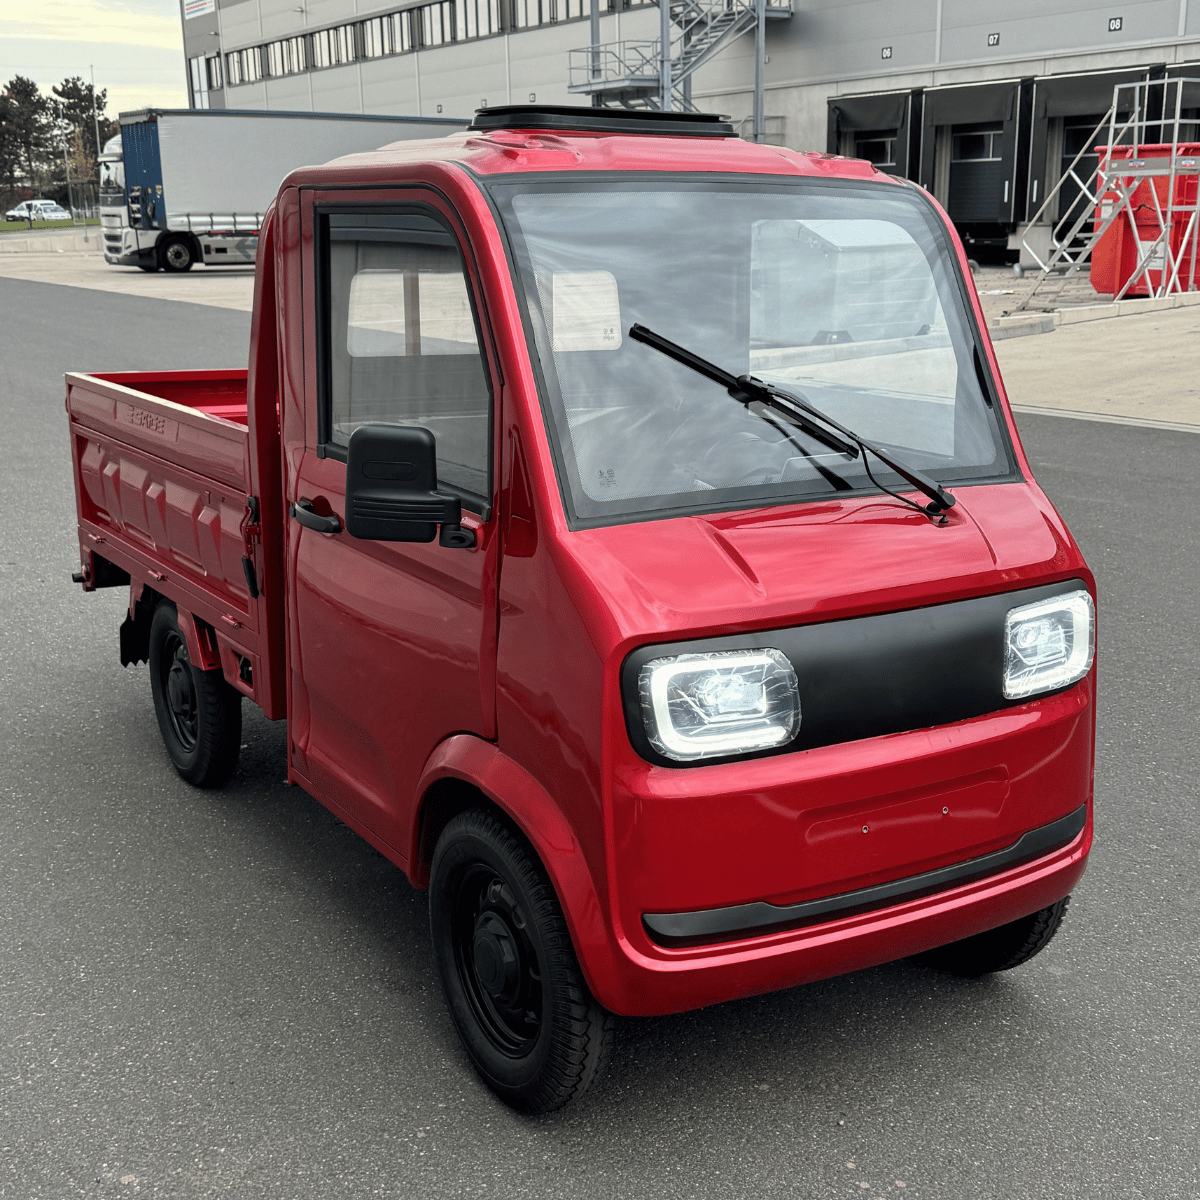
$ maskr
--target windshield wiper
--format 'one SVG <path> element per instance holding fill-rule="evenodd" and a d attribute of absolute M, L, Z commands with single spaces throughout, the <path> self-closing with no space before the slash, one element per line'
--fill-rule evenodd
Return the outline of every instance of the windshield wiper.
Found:
<path fill-rule="evenodd" d="M 725 388 L 731 397 L 745 406 L 756 403 L 777 413 L 818 442 L 850 458 L 858 458 L 861 453 L 866 474 L 879 489 L 934 519 L 940 524 L 947 524 L 946 513 L 957 501 L 931 478 L 915 468 L 905 464 L 889 451 L 855 433 L 818 408 L 799 393 L 786 390 L 750 375 L 735 376 L 636 322 L 629 330 L 630 337 L 649 346 Z M 922 506 L 882 485 L 872 474 L 867 456 L 868 451 L 930 499 L 930 504 Z"/>

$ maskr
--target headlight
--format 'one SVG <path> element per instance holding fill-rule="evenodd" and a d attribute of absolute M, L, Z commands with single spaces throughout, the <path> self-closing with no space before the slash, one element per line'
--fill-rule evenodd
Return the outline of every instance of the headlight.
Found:
<path fill-rule="evenodd" d="M 800 725 L 800 707 L 796 675 L 789 660 L 776 648 L 699 654 L 683 654 L 653 659 L 641 668 L 637 682 L 648 742 L 663 756 L 681 761 L 738 754 L 780 746 L 792 740 Z"/>
<path fill-rule="evenodd" d="M 1011 609 L 1006 618 L 1003 692 L 1006 699 L 1017 699 L 1065 687 L 1078 681 L 1090 670 L 1094 654 L 1094 605 L 1087 591 L 1079 590 L 1065 595 Z"/>

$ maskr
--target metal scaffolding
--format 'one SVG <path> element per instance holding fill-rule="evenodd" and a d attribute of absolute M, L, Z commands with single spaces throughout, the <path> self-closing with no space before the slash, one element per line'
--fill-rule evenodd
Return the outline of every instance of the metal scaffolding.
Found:
<path fill-rule="evenodd" d="M 1185 96 L 1200 105 L 1200 78 L 1170 78 L 1116 85 L 1112 105 L 1026 227 L 1021 244 L 1041 273 L 1035 287 L 1013 311 L 1050 309 L 1078 272 L 1096 263 L 1096 251 L 1108 236 L 1108 247 L 1123 245 L 1117 239 L 1127 233 L 1136 247 L 1136 260 L 1112 296 L 1118 301 L 1134 288 L 1156 298 L 1197 289 L 1197 252 L 1200 229 L 1196 181 L 1200 170 L 1199 117 L 1185 107 Z M 1098 148 L 1098 166 L 1085 178 L 1079 164 Z M 1048 244 L 1033 231 L 1049 230 Z M 1060 205 L 1073 189 L 1075 194 L 1060 212 Z M 1097 142 L 1107 130 L 1107 143 L 1102 149 Z"/>
<path fill-rule="evenodd" d="M 763 141 L 763 65 L 765 58 L 765 24 L 770 19 L 789 19 L 792 15 L 792 0 L 663 0 L 660 4 L 660 34 L 659 39 L 598 43 L 598 4 L 593 0 L 592 45 L 569 51 L 569 92 L 591 95 L 594 104 L 653 109 L 696 111 L 691 99 L 691 76 L 744 33 L 755 33 L 754 140 Z"/>

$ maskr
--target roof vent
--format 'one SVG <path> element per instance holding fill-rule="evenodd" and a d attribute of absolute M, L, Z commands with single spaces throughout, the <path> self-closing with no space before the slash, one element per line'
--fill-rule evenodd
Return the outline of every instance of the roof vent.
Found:
<path fill-rule="evenodd" d="M 737 137 L 728 119 L 716 114 L 529 104 L 478 108 L 469 129 L 473 131 L 488 131 L 511 129 L 620 134 L 720 137 Z"/>

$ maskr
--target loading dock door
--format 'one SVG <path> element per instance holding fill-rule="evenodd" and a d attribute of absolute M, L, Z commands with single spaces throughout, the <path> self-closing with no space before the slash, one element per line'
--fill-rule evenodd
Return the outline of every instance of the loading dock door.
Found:
<path fill-rule="evenodd" d="M 853 156 L 869 162 L 882 171 L 892 174 L 898 174 L 896 148 L 898 131 L 893 129 L 853 132 Z"/>
<path fill-rule="evenodd" d="M 999 208 L 1007 198 L 1004 154 L 1004 124 L 991 124 L 965 124 L 952 126 L 947 212 L 956 224 L 996 222 Z"/>
<path fill-rule="evenodd" d="M 960 225 L 1002 225 L 1014 220 L 1016 190 L 1014 183 L 1019 160 L 1018 143 L 1023 140 L 1028 121 L 1022 121 L 1022 80 L 928 89 L 924 93 L 919 182 L 946 204 L 951 219 Z"/>
<path fill-rule="evenodd" d="M 827 152 L 865 158 L 888 173 L 915 179 L 918 162 L 921 92 L 904 90 L 858 96 L 834 96 L 829 98 Z"/>
<path fill-rule="evenodd" d="M 1032 218 L 1101 117 L 1112 105 L 1114 85 L 1143 81 L 1162 69 L 1148 67 L 1138 69 L 1043 77 L 1034 80 L 1033 118 L 1029 176 L 1028 215 Z M 1077 170 L 1085 180 L 1096 163 L 1094 156 Z M 1058 214 L 1065 212 L 1069 203 L 1077 194 L 1076 189 L 1058 203 Z M 1101 140 L 1108 141 L 1106 129 Z M 1067 153 L 1068 144 L 1074 147 Z M 1089 128 L 1081 128 L 1090 121 Z"/>
<path fill-rule="evenodd" d="M 1081 150 L 1085 151 L 1073 168 L 1078 180 L 1088 181 L 1098 167 L 1099 156 L 1096 152 L 1096 145 L 1107 141 L 1108 129 L 1104 127 L 1097 136 L 1094 131 L 1104 116 L 1103 112 L 1050 119 L 1061 120 L 1061 156 L 1058 166 L 1059 176 L 1065 176 Z M 1058 198 L 1056 215 L 1064 217 L 1062 230 L 1056 230 L 1056 236 L 1069 231 L 1069 226 L 1078 215 L 1082 189 L 1075 178 L 1066 178 L 1063 182 Z M 1081 231 L 1082 236 L 1089 236 L 1093 230 L 1090 220 Z"/>

